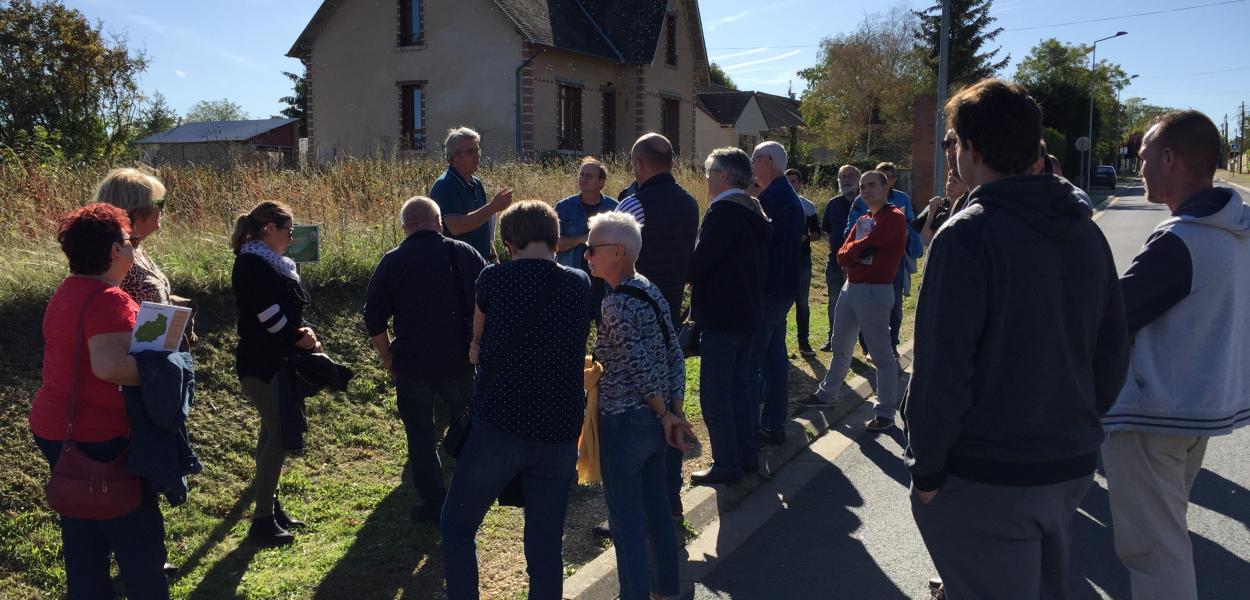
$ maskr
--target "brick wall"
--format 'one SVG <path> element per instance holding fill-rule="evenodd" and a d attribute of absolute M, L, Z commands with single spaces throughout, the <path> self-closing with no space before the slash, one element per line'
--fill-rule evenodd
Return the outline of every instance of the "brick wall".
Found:
<path fill-rule="evenodd" d="M 935 152 L 936 100 L 934 95 L 920 95 L 915 98 L 913 105 L 912 147 L 911 151 L 912 177 L 911 187 L 913 200 L 922 207 L 933 194 L 935 180 L 944 180 L 945 173 L 935 174 Z"/>

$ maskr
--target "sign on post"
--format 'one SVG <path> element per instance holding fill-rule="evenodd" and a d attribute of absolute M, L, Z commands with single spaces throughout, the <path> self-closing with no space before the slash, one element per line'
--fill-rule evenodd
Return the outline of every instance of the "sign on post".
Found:
<path fill-rule="evenodd" d="M 1085 136 L 1081 136 L 1076 140 L 1075 145 L 1076 149 L 1082 152 L 1086 152 L 1090 150 L 1091 146 L 1091 141 L 1089 137 Z"/>
<path fill-rule="evenodd" d="M 294 225 L 291 240 L 285 255 L 298 263 L 312 263 L 319 262 L 320 232 L 320 225 Z"/>

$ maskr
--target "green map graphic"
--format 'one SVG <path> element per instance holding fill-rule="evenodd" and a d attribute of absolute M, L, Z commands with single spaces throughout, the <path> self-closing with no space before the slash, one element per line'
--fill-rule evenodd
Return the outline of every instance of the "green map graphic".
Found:
<path fill-rule="evenodd" d="M 167 326 L 167 317 L 163 314 L 158 314 L 155 319 L 145 322 L 136 329 L 135 334 L 135 339 L 140 342 L 153 342 L 157 340 L 166 332 Z"/>

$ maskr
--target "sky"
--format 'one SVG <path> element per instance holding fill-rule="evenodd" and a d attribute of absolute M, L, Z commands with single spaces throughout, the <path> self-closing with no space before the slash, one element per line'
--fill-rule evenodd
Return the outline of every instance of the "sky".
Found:
<path fill-rule="evenodd" d="M 1017 65 L 1040 40 L 1052 37 L 1071 44 L 1087 43 L 1126 30 L 1128 35 L 1098 43 L 1098 57 L 1120 64 L 1128 75 L 1138 74 L 1121 98 L 1139 97 L 1152 104 L 1202 110 L 1220 125 L 1226 113 L 1232 121 L 1241 102 L 1250 102 L 1250 0 L 995 0 L 991 13 L 1004 30 L 995 42 L 1012 60 L 1002 75 L 1012 77 Z M 298 72 L 303 66 L 284 55 L 320 5 L 320 0 L 65 0 L 66 4 L 103 23 L 105 31 L 126 36 L 130 47 L 145 50 L 152 64 L 141 80 L 144 93 L 161 92 L 180 115 L 198 100 L 227 98 L 241 104 L 253 118 L 267 118 L 284 108 L 277 99 L 292 92 L 282 71 Z M 795 72 L 815 64 L 820 39 L 851 31 L 866 17 L 887 12 L 895 6 L 926 7 L 930 0 L 778 0 L 766 3 L 755 0 L 703 0 L 700 4 L 709 54 L 741 88 L 783 94 L 792 89 L 801 94 L 804 82 Z M 1173 11 L 1155 15 L 1127 16 L 1155 11 Z M 1096 19 L 1100 22 L 1064 24 Z"/>

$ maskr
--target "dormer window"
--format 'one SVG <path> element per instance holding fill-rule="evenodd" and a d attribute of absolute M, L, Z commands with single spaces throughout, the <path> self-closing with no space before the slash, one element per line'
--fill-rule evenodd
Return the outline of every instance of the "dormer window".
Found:
<path fill-rule="evenodd" d="M 666 41 L 666 56 L 665 61 L 668 66 L 677 66 L 677 15 L 671 13 L 666 15 L 665 23 Z"/>

